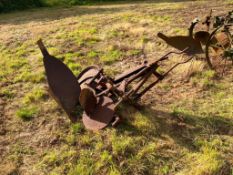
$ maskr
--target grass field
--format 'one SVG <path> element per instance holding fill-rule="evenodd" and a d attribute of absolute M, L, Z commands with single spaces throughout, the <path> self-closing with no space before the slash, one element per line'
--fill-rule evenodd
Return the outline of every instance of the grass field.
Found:
<path fill-rule="evenodd" d="M 41 54 L 36 44 L 37 39 L 42 38 L 51 53 L 64 61 L 76 75 L 86 66 L 93 64 L 101 65 L 109 75 L 113 75 L 136 65 L 142 60 L 142 45 L 145 45 L 145 50 L 149 60 L 154 60 L 172 49 L 156 36 L 159 31 L 172 35 L 186 33 L 191 20 L 196 17 L 204 17 L 213 7 L 215 15 L 225 13 L 233 8 L 233 1 L 224 1 L 186 1 L 174 2 L 142 1 L 135 3 L 127 3 L 87 6 L 78 6 L 67 8 L 44 8 L 0 15 L 0 174 L 49 175 L 121 175 L 143 175 L 233 175 L 233 72 L 229 73 L 220 79 L 215 78 L 214 72 L 208 69 L 204 60 L 197 60 L 182 66 L 173 71 L 168 78 L 145 95 L 142 99 L 140 109 L 123 103 L 119 108 L 117 113 L 126 119 L 116 128 L 109 127 L 101 131 L 94 133 L 85 129 L 82 123 L 72 124 L 61 109 L 48 94 L 47 86 Z"/>

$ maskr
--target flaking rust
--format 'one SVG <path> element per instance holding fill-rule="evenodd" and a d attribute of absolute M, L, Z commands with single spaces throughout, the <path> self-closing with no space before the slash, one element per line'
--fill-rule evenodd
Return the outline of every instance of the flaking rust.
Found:
<path fill-rule="evenodd" d="M 177 63 L 170 67 L 166 72 L 162 73 L 158 72 L 161 63 L 169 59 L 170 54 L 182 54 L 188 51 L 186 50 L 179 52 L 170 52 L 159 59 L 150 63 L 146 61 L 139 66 L 114 77 L 106 76 L 103 69 L 96 66 L 90 66 L 86 68 L 76 77 L 68 67 L 64 63 L 53 56 L 50 56 L 41 39 L 37 42 L 44 57 L 43 59 L 48 83 L 53 97 L 68 115 L 72 122 L 76 122 L 79 117 L 74 115 L 75 109 L 80 105 L 84 111 L 82 118 L 84 124 L 87 129 L 96 131 L 104 128 L 109 125 L 116 125 L 121 119 L 116 115 L 115 110 L 120 103 L 124 101 L 136 101 L 142 97 L 149 90 L 164 79 L 174 68 L 191 60 L 193 58 L 187 58 L 185 61 Z M 156 77 L 152 83 L 148 81 L 151 76 Z"/>

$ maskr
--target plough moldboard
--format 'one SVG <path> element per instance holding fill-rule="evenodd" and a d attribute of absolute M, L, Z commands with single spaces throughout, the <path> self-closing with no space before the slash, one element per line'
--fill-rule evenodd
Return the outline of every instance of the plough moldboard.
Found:
<path fill-rule="evenodd" d="M 233 35 L 232 31 L 233 23 L 233 11 L 231 11 L 225 15 L 221 16 L 217 16 L 213 17 L 212 14 L 212 9 L 209 14 L 202 23 L 202 24 L 206 26 L 206 30 L 203 30 L 195 32 L 194 31 L 195 28 L 200 21 L 198 18 L 194 19 L 191 24 L 188 30 L 188 36 L 167 36 L 160 32 L 158 33 L 158 37 L 162 39 L 169 45 L 179 50 L 183 50 L 185 48 L 190 47 L 185 52 L 190 55 L 200 54 L 204 53 L 207 63 L 210 68 L 214 70 L 218 73 L 224 74 L 225 70 L 226 70 L 227 66 L 232 65 L 233 61 Z"/>
<path fill-rule="evenodd" d="M 41 39 L 39 40 L 38 45 L 43 55 L 43 60 L 50 91 L 51 94 L 57 102 L 64 110 L 67 114 L 72 122 L 77 122 L 78 116 L 74 114 L 78 106 L 81 106 L 84 111 L 83 113 L 82 120 L 86 128 L 92 130 L 99 130 L 104 128 L 109 125 L 116 125 L 120 120 L 120 119 L 115 112 L 116 107 L 123 101 L 136 101 L 144 95 L 144 94 L 161 81 L 175 68 L 179 65 L 186 63 L 192 59 L 192 57 L 171 66 L 164 74 L 157 72 L 161 62 L 168 60 L 171 54 L 183 54 L 186 50 L 179 52 L 170 52 L 159 59 L 150 63 L 146 61 L 138 67 L 134 68 L 112 78 L 105 75 L 104 70 L 96 66 L 90 66 L 86 68 L 76 77 L 68 67 L 63 62 L 49 54 Z M 148 79 L 152 76 L 156 78 L 153 82 L 149 82 Z"/>

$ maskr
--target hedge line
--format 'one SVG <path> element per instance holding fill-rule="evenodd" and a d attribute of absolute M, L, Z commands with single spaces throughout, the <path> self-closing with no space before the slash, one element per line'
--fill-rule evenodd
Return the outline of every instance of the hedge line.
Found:
<path fill-rule="evenodd" d="M 5 12 L 7 12 L 17 10 L 22 10 L 30 8 L 43 7 L 47 7 L 63 5 L 70 6 L 68 5 L 86 4 L 91 2 L 95 2 L 112 1 L 118 1 L 116 0 L 0 0 L 0 13 Z"/>
<path fill-rule="evenodd" d="M 28 8 L 40 7 L 43 6 L 42 2 L 39 0 L 0 0 L 0 12 L 5 12 L 15 10 L 22 10 Z"/>

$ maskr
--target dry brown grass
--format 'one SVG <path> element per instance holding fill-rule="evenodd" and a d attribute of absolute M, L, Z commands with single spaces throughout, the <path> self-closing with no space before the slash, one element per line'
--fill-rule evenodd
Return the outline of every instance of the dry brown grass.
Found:
<path fill-rule="evenodd" d="M 206 63 L 201 60 L 188 63 L 178 68 L 164 81 L 145 95 L 141 101 L 143 105 L 140 109 L 124 104 L 118 109 L 118 113 L 124 117 L 125 121 L 116 128 L 108 128 L 97 133 L 86 131 L 81 123 L 71 124 L 65 114 L 48 94 L 41 54 L 35 43 L 38 38 L 42 38 L 52 54 L 60 58 L 77 74 L 85 67 L 91 64 L 102 65 L 110 75 L 124 71 L 136 65 L 144 59 L 141 50 L 145 44 L 145 51 L 149 60 L 155 60 L 172 49 L 155 36 L 160 31 L 172 35 L 185 33 L 190 22 L 194 17 L 205 15 L 210 8 L 215 8 L 217 13 L 231 9 L 233 5 L 226 5 L 219 1 L 195 1 L 173 2 L 142 1 L 135 3 L 129 3 L 87 6 L 79 6 L 67 8 L 38 9 L 22 12 L 0 15 L 0 172 L 5 174 L 9 173 L 34 174 L 70 174 L 157 174 L 161 175 L 172 174 L 219 174 L 228 167 L 227 175 L 232 172 L 233 123 L 232 92 L 232 73 L 217 81 L 213 73 L 204 67 Z M 167 68 L 173 63 L 181 59 L 181 57 L 173 57 L 160 71 Z M 29 120 L 22 120 L 26 115 Z M 189 8 L 193 9 L 191 14 Z"/>

